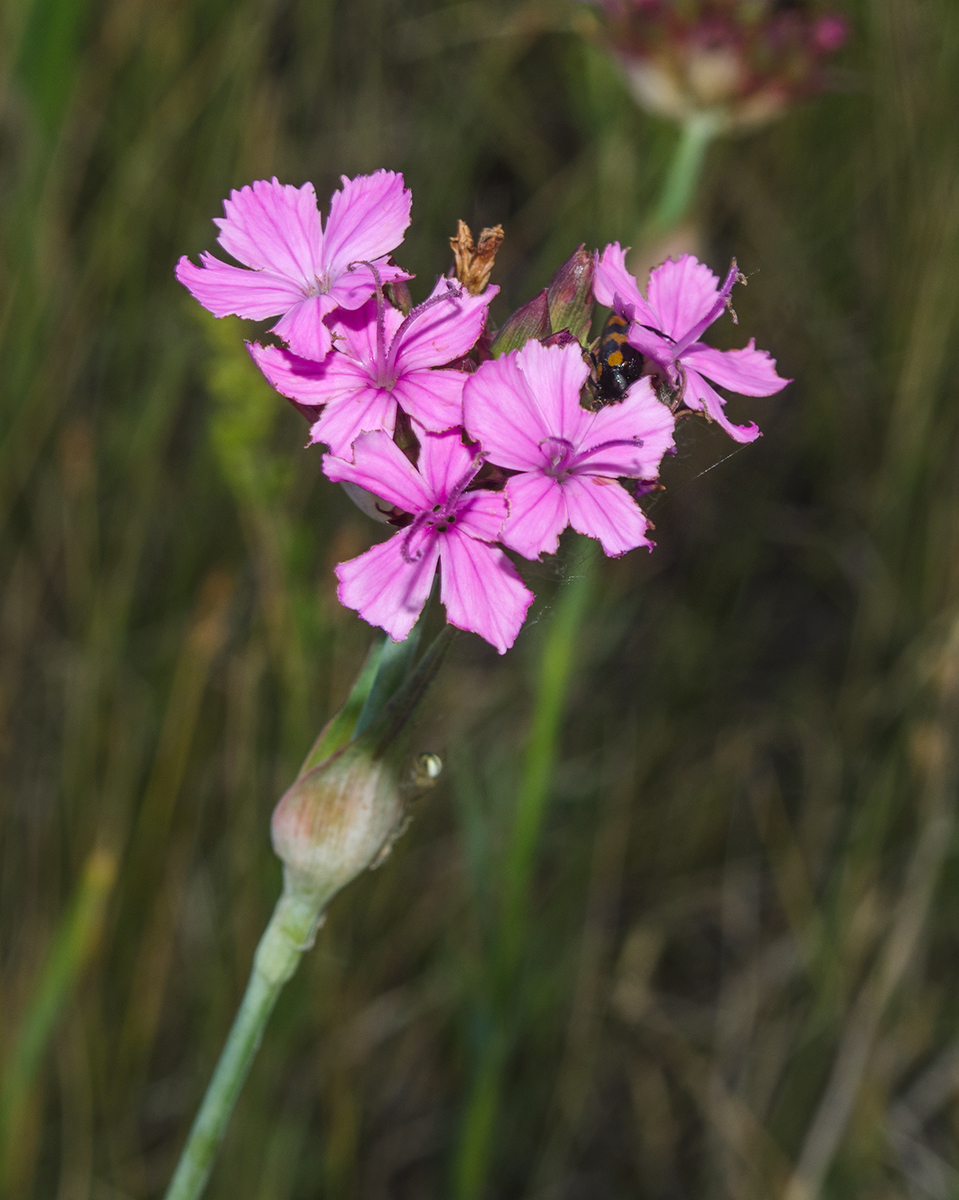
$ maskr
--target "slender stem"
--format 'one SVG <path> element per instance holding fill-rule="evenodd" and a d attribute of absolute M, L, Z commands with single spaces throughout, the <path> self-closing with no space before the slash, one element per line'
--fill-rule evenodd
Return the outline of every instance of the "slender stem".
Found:
<path fill-rule="evenodd" d="M 295 972 L 303 953 L 312 945 L 327 898 L 321 894 L 300 892 L 287 884 L 258 946 L 247 988 L 218 1064 L 183 1150 L 164 1200 L 197 1200 L 203 1191 L 241 1089 L 262 1039 L 265 1028 L 282 988 Z"/>
<path fill-rule="evenodd" d="M 687 118 L 681 127 L 680 136 L 657 207 L 650 223 L 650 233 L 661 234 L 667 232 L 680 222 L 687 213 L 696 191 L 708 147 L 720 131 L 720 122 L 716 115 L 709 113 L 699 113 Z"/>
<path fill-rule="evenodd" d="M 98 847 L 88 857 L 74 898 L 54 937 L 35 992 L 17 1034 L 0 1083 L 0 1188 L 7 1183 L 25 1102 L 43 1057 L 69 996 L 98 942 L 105 908 L 116 877 L 116 859 L 112 852 Z"/>
<path fill-rule="evenodd" d="M 557 747 L 581 624 L 592 594 L 599 549 L 597 541 L 580 537 L 576 546 L 577 572 L 559 596 L 543 647 L 539 666 L 529 740 L 527 744 L 522 778 L 516 801 L 514 824 L 505 867 L 499 972 L 508 979 L 512 977 L 521 951 L 525 929 L 531 878 L 557 755 Z"/>
<path fill-rule="evenodd" d="M 453 1173 L 453 1194 L 456 1200 L 475 1200 L 484 1193 L 502 1090 L 502 1075 L 508 1060 L 507 1010 L 525 939 L 531 881 L 556 759 L 558 742 L 580 628 L 592 593 L 599 548 L 597 542 L 580 537 L 576 544 L 577 572 L 560 594 L 547 629 L 536 682 L 530 734 L 516 803 L 514 823 L 506 857 L 502 908 L 492 970 L 491 1027 L 482 1046 L 467 1105 Z"/>

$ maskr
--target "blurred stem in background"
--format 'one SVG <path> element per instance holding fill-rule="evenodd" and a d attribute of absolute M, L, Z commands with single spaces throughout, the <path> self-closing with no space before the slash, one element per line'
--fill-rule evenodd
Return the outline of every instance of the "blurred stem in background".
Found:
<path fill-rule="evenodd" d="M 503 868 L 502 899 L 486 972 L 485 1014 L 477 1024 L 482 1032 L 453 1167 L 453 1200 L 476 1200 L 484 1194 L 489 1175 L 504 1077 L 512 1042 L 517 982 L 525 946 L 530 893 L 549 794 L 557 762 L 559 738 L 577 647 L 584 621 L 595 597 L 595 578 L 601 556 L 597 543 L 578 535 L 569 550 L 574 573 L 560 592 L 547 629 L 535 673 L 535 692 L 527 746 Z M 663 237 L 686 216 L 694 200 L 709 146 L 721 128 L 718 117 L 704 112 L 684 121 L 648 231 L 650 237 Z"/>
<path fill-rule="evenodd" d="M 32 1085 L 68 1000 L 99 943 L 106 903 L 113 888 L 117 870 L 116 854 L 105 848 L 97 848 L 88 856 L 76 893 L 53 938 L 35 992 L 15 1036 L 12 1050 L 4 1067 L 0 1092 L 0 1186 L 5 1194 L 16 1185 L 16 1145 Z"/>
<path fill-rule="evenodd" d="M 403 801 L 397 765 L 404 753 L 397 739 L 437 673 L 454 631 L 446 624 L 415 666 L 414 662 L 424 618 L 413 632 L 402 644 L 382 638 L 359 673 L 346 703 L 319 735 L 294 783 L 278 804 L 273 821 L 273 845 L 284 864 L 284 889 L 258 946 L 246 991 L 166 1194 L 166 1200 L 195 1200 L 203 1193 L 240 1092 L 247 1077 L 280 992 L 295 973 L 304 953 L 312 947 L 329 901 L 347 884 L 382 857 L 402 828 Z"/>

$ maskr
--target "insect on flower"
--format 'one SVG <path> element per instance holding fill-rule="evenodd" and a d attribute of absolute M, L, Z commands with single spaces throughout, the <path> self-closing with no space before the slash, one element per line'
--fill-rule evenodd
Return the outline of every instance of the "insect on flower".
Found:
<path fill-rule="evenodd" d="M 597 407 L 624 399 L 630 386 L 642 377 L 645 365 L 644 356 L 628 343 L 629 321 L 614 311 L 608 317 L 601 333 L 597 349 L 591 353 L 592 367 L 589 383 Z"/>

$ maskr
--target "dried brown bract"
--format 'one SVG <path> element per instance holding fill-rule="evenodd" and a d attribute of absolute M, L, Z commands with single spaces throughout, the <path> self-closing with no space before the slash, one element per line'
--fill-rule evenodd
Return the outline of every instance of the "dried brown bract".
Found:
<path fill-rule="evenodd" d="M 472 295 L 480 294 L 487 287 L 496 255 L 504 239 L 504 231 L 501 225 L 482 229 L 478 243 L 474 243 L 471 231 L 464 221 L 459 220 L 457 235 L 450 239 L 455 261 L 455 276 Z"/>

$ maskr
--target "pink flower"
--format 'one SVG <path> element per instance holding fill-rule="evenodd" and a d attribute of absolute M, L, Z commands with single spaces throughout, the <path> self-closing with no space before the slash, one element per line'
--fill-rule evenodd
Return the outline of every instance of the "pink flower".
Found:
<path fill-rule="evenodd" d="M 513 644 L 534 596 L 523 584 L 508 557 L 495 545 L 508 511 L 505 495 L 485 490 L 465 491 L 481 465 L 482 455 L 463 445 L 459 429 L 440 434 L 422 433 L 418 468 L 413 466 L 384 430 L 361 434 L 355 441 L 353 464 L 325 454 L 322 466 L 329 479 L 354 483 L 410 514 L 411 522 L 391 539 L 336 567 L 339 600 L 398 641 L 406 639 L 429 595 L 437 564 L 441 564 L 441 597 L 450 623 L 480 635 L 502 654 Z"/>
<path fill-rule="evenodd" d="M 753 338 L 743 350 L 717 351 L 698 339 L 724 311 L 739 273 L 734 262 L 721 288 L 718 277 L 692 255 L 686 254 L 677 261 L 670 259 L 651 272 L 647 290 L 648 302 L 640 293 L 636 279 L 626 270 L 624 251 L 618 243 L 608 245 L 598 259 L 594 277 L 594 293 L 599 303 L 612 307 L 630 321 L 629 342 L 660 367 L 672 386 L 683 386 L 682 401 L 690 409 L 704 412 L 738 442 L 748 443 L 760 435 L 757 425 L 736 426 L 724 415 L 725 400 L 707 381 L 749 396 L 766 396 L 779 392 L 790 380 L 779 377 L 770 354 L 756 349 Z"/>
<path fill-rule="evenodd" d="M 322 226 L 312 183 L 299 187 L 261 180 L 232 193 L 224 203 L 225 218 L 214 221 L 220 228 L 218 240 L 225 250 L 251 270 L 232 266 L 204 251 L 199 268 L 184 255 L 177 264 L 176 277 L 217 317 L 232 315 L 257 320 L 281 316 L 273 331 L 301 356 L 321 361 L 331 348 L 331 334 L 323 319 L 338 308 L 352 310 L 364 304 L 375 291 L 375 277 L 368 264 L 373 263 L 383 281 L 410 278 L 385 258 L 400 243 L 410 222 L 411 195 L 399 174 L 380 170 L 370 175 L 342 179 L 343 188 L 333 194 L 325 231 Z"/>
<path fill-rule="evenodd" d="M 569 523 L 580 533 L 599 539 L 606 554 L 616 557 L 637 546 L 653 546 L 646 536 L 648 521 L 628 491 L 616 481 L 618 477 L 655 479 L 663 455 L 673 447 L 674 418 L 668 407 L 657 400 L 648 377 L 633 384 L 623 401 L 590 413 L 580 405 L 580 393 L 590 371 L 578 343 L 547 347 L 532 339 L 520 350 L 482 364 L 468 382 L 464 395 L 464 422 L 471 435 L 480 439 L 492 462 L 517 473 L 508 480 L 505 493 L 509 503 L 509 516 L 502 534 L 503 543 L 528 558 L 557 551 L 559 535 Z"/>
<path fill-rule="evenodd" d="M 360 432 L 381 429 L 393 434 L 398 406 L 427 429 L 437 433 L 462 424 L 462 392 L 468 375 L 456 369 L 435 369 L 466 354 L 476 342 L 484 326 L 489 302 L 499 289 L 490 286 L 482 295 L 472 296 L 457 282 L 441 278 L 430 297 L 404 317 L 378 296 L 353 312 L 341 313 L 333 325 L 334 334 L 343 339 L 344 352 L 335 351 L 322 362 L 308 361 L 282 349 L 251 344 L 249 351 L 272 386 L 299 405 L 321 410 L 311 427 L 311 442 L 326 442 L 335 456 L 351 458 L 350 448 Z"/>

